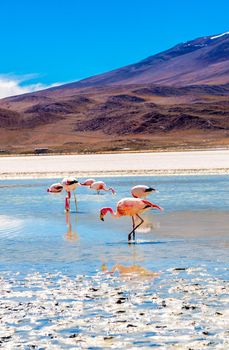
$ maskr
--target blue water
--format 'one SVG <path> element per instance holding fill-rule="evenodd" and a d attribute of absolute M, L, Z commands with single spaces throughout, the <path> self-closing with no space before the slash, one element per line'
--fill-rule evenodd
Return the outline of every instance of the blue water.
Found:
<path fill-rule="evenodd" d="M 113 177 L 101 179 L 116 189 L 117 193 L 114 197 L 109 193 L 98 195 L 87 188 L 81 187 L 77 189 L 78 206 L 79 213 L 75 213 L 74 201 L 71 202 L 71 213 L 67 216 L 64 211 L 64 202 L 65 194 L 50 194 L 46 192 L 47 186 L 61 179 L 8 180 L 0 181 L 0 270 L 5 271 L 18 271 L 25 273 L 30 271 L 51 272 L 60 271 L 71 276 L 82 274 L 92 275 L 101 270 L 101 266 L 105 264 L 109 268 L 118 263 L 125 265 L 139 265 L 151 270 L 159 271 L 174 267 L 186 267 L 205 263 L 210 268 L 228 262 L 229 202 L 229 176 L 168 176 L 146 177 Z M 104 222 L 99 220 L 99 211 L 101 207 L 110 206 L 114 208 L 117 201 L 122 198 L 130 196 L 130 188 L 138 184 L 146 184 L 154 187 L 160 191 L 148 197 L 151 201 L 165 208 L 163 213 L 152 211 L 144 215 L 146 223 L 142 230 L 137 233 L 137 244 L 127 245 L 127 235 L 131 228 L 131 222 L 130 218 L 113 219 L 107 215 Z"/>

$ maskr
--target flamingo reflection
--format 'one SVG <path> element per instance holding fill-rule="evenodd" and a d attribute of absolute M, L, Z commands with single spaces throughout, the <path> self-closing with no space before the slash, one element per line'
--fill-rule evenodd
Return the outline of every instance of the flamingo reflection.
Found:
<path fill-rule="evenodd" d="M 102 264 L 101 269 L 103 273 L 111 275 L 117 274 L 121 277 L 126 278 L 129 280 L 139 280 L 139 277 L 144 279 L 145 278 L 149 279 L 148 278 L 152 279 L 160 276 L 160 273 L 150 270 L 142 266 L 142 264 L 145 260 L 144 254 L 142 254 L 142 252 L 137 249 L 137 246 L 132 246 L 132 248 L 129 252 L 131 253 L 129 254 L 119 255 L 119 258 L 117 262 L 110 268 L 112 269 L 108 269 L 105 256 L 102 259 Z M 124 263 L 119 262 L 124 260 Z"/>
<path fill-rule="evenodd" d="M 121 275 L 123 276 L 138 277 L 150 277 L 154 278 L 159 276 L 159 273 L 149 270 L 139 265 L 134 264 L 132 265 L 127 266 L 120 264 L 116 264 L 112 267 L 110 271 L 108 269 L 106 265 L 104 263 L 102 266 L 102 272 L 107 273 L 112 275 L 113 274 L 117 272 Z"/>
<path fill-rule="evenodd" d="M 76 231 L 76 229 L 72 228 L 71 215 L 69 211 L 66 211 L 66 222 L 67 228 L 68 228 L 66 233 L 65 234 L 65 238 L 70 241 L 75 241 L 79 239 L 79 237 Z M 76 226 L 77 220 L 77 216 L 74 216 L 75 220 L 75 225 L 73 226 Z"/>

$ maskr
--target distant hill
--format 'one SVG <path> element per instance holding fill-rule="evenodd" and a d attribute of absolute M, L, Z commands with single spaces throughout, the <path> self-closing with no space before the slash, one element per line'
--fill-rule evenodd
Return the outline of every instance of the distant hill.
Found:
<path fill-rule="evenodd" d="M 88 78 L 75 83 L 65 85 L 67 88 L 71 87 L 94 86 L 112 84 L 142 84 L 153 83 L 162 85 L 183 86 L 201 84 L 222 84 L 229 83 L 229 32 L 217 35 L 202 37 L 194 40 L 179 44 L 172 48 L 161 53 L 149 57 L 139 62 L 113 71 Z"/>
<path fill-rule="evenodd" d="M 76 82 L 33 93 L 16 96 L 0 100 L 0 152 L 30 152 L 37 148 L 47 148 L 51 151 L 64 152 L 82 152 L 132 150 L 164 149 L 225 146 L 229 146 L 229 32 L 223 34 L 205 37 L 184 43 L 132 65 Z"/>

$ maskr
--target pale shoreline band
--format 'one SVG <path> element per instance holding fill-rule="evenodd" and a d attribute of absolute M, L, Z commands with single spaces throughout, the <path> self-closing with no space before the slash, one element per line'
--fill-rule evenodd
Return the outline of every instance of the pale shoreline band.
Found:
<path fill-rule="evenodd" d="M 0 179 L 31 178 L 53 178 L 73 175 L 77 177 L 96 176 L 105 176 L 158 175 L 174 175 L 229 174 L 229 150 L 207 150 L 205 151 L 161 152 L 149 153 L 101 154 L 79 155 L 29 156 L 5 157 L 0 157 Z"/>

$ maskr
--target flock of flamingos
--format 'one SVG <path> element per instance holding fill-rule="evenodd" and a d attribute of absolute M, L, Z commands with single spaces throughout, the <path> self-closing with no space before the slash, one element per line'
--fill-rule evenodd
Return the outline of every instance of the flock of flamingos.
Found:
<path fill-rule="evenodd" d="M 132 217 L 132 229 L 128 236 L 128 241 L 135 240 L 135 230 L 142 225 L 144 221 L 139 214 L 140 214 L 149 209 L 157 209 L 163 212 L 163 208 L 145 199 L 149 194 L 156 191 L 154 188 L 143 185 L 137 185 L 139 186 L 134 186 L 131 190 L 132 197 L 124 198 L 118 201 L 116 207 L 116 212 L 110 207 L 104 207 L 100 209 L 100 219 L 104 222 L 104 216 L 110 211 L 111 216 L 115 218 L 119 218 L 122 216 L 128 216 Z M 115 190 L 111 187 L 107 187 L 103 181 L 97 181 L 93 179 L 88 179 L 81 183 L 73 177 L 63 178 L 62 183 L 55 183 L 50 186 L 47 190 L 47 192 L 54 193 L 58 193 L 64 190 L 67 192 L 67 196 L 65 198 L 65 208 L 66 212 L 70 211 L 70 203 L 71 193 L 73 191 L 76 208 L 77 211 L 76 188 L 79 186 L 86 186 L 91 189 L 97 191 L 98 195 L 102 191 L 110 192 L 115 195 Z M 141 222 L 136 224 L 137 217 Z"/>

